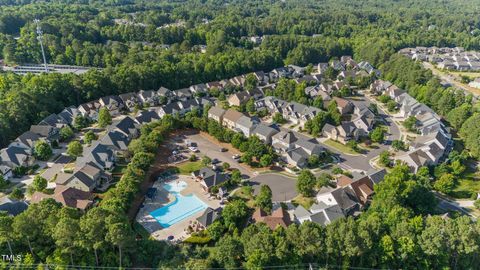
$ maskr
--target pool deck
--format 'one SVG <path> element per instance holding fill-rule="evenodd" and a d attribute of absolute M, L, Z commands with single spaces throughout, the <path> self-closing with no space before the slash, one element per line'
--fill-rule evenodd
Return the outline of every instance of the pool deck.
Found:
<path fill-rule="evenodd" d="M 175 224 L 167 228 L 163 228 L 154 217 L 150 215 L 150 212 L 162 207 L 175 200 L 175 197 L 162 187 L 164 183 L 159 181 L 154 183 L 153 187 L 157 188 L 157 192 L 154 200 L 146 198 L 144 204 L 137 215 L 136 220 L 150 233 L 152 237 L 158 240 L 166 240 L 169 235 L 174 236 L 174 240 L 182 240 L 188 237 L 188 234 L 185 230 L 188 226 L 200 216 L 203 214 L 203 210 L 198 212 Z M 174 179 L 169 181 L 183 181 L 187 183 L 187 187 L 179 193 L 185 196 L 190 194 L 194 194 L 202 201 L 210 207 L 215 209 L 221 206 L 219 200 L 210 198 L 208 193 L 205 192 L 199 183 L 194 180 L 192 176 L 176 175 Z"/>

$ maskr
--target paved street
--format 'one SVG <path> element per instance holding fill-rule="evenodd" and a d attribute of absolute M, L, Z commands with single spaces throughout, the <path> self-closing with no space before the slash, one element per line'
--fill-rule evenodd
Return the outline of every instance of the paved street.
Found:
<path fill-rule="evenodd" d="M 263 174 L 252 178 L 249 181 L 254 188 L 254 194 L 258 194 L 261 185 L 264 184 L 268 185 L 272 191 L 272 201 L 288 201 L 292 199 L 298 195 L 296 188 L 296 179 L 285 176 L 278 174 Z"/>
<path fill-rule="evenodd" d="M 370 160 L 378 156 L 382 152 L 389 149 L 392 141 L 400 138 L 401 134 L 400 130 L 396 123 L 392 120 L 388 114 L 384 112 L 381 108 L 378 108 L 379 116 L 384 121 L 384 125 L 388 127 L 389 130 L 387 134 L 386 141 L 382 144 L 376 149 L 369 149 L 367 154 L 363 154 L 353 155 L 343 153 L 334 148 L 322 143 L 320 138 L 317 138 L 317 141 L 325 148 L 334 153 L 339 160 L 338 166 L 339 166 L 347 170 L 354 170 L 367 171 L 373 167 L 370 164 Z M 350 100 L 355 104 L 368 106 L 371 102 L 365 97 L 361 100 Z M 309 137 L 304 134 L 295 133 L 300 135 L 298 136 Z"/>

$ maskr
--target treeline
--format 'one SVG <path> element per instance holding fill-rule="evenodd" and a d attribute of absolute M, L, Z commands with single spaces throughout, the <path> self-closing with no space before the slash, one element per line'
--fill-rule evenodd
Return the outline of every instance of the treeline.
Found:
<path fill-rule="evenodd" d="M 227 78 L 257 70 L 269 70 L 282 65 L 281 60 L 272 53 L 264 51 L 257 51 L 249 52 L 238 48 L 213 55 L 201 55 L 187 54 L 183 55 L 165 54 L 140 54 L 130 53 L 130 59 L 127 63 L 100 71 L 93 70 L 79 76 L 70 74 L 44 74 L 37 76 L 20 76 L 12 74 L 0 74 L 0 146 L 4 146 L 17 136 L 29 129 L 30 125 L 38 122 L 51 113 L 59 113 L 63 108 L 73 105 L 78 105 L 84 102 L 93 100 L 103 96 L 147 89 L 157 89 L 161 86 L 176 89 L 189 86 L 197 83 L 217 80 Z"/>
<path fill-rule="evenodd" d="M 44 200 L 37 204 L 33 204 L 24 212 L 14 218 L 0 212 L 0 247 L 3 254 L 18 254 L 24 256 L 18 269 L 38 263 L 52 264 L 54 269 L 65 269 L 65 265 L 90 266 L 129 266 L 133 264 L 154 267 L 162 260 L 166 260 L 173 256 L 174 248 L 163 242 L 142 238 L 138 232 L 134 232 L 127 214 L 135 197 L 138 193 L 141 182 L 145 180 L 145 175 L 149 168 L 160 145 L 171 130 L 181 128 L 184 124 L 171 116 L 166 116 L 162 120 L 143 126 L 141 130 L 141 136 L 130 143 L 129 148 L 132 158 L 116 186 L 103 195 L 99 205 L 89 210 L 84 214 L 79 210 L 65 207 L 51 199 Z M 5 268 L 7 261 L 1 261 L 0 267 Z"/>
<path fill-rule="evenodd" d="M 446 119 L 452 127 L 456 129 L 463 140 L 465 145 L 473 157 L 480 158 L 480 125 L 478 120 L 480 116 L 479 106 L 473 102 L 473 96 L 455 88 L 446 88 L 440 84 L 439 79 L 433 76 L 430 70 L 424 68 L 418 63 L 398 54 L 393 54 L 391 58 L 380 67 L 383 73 L 383 77 L 395 84 L 399 87 L 407 90 L 409 94 L 416 98 L 420 102 L 424 103 Z"/>
<path fill-rule="evenodd" d="M 246 36 L 269 36 L 261 47 L 278 52 L 289 63 L 301 63 L 317 62 L 334 50 L 340 50 L 344 53 L 354 53 L 357 58 L 367 60 L 376 65 L 387 59 L 389 54 L 400 48 L 419 45 L 428 46 L 462 46 L 468 49 L 480 49 L 480 22 L 476 14 L 479 2 L 452 1 L 446 4 L 439 0 L 410 4 L 398 1 L 363 1 L 356 4 L 346 0 L 332 1 L 297 0 L 288 2 L 268 3 L 259 0 L 229 1 L 222 5 L 215 1 L 184 1 L 178 2 L 156 1 L 48 1 L 15 1 L 16 6 L 7 0 L 7 5 L 0 6 L 0 47 L 3 57 L 8 62 L 41 62 L 41 57 L 36 39 L 33 19 L 40 18 L 45 38 L 48 61 L 60 64 L 77 64 L 105 67 L 113 63 L 104 59 L 104 55 L 110 55 L 116 41 L 129 48 L 134 43 L 147 44 L 159 51 L 163 50 L 158 44 L 172 44 L 175 50 L 190 51 L 194 45 L 204 44 L 215 47 L 218 42 L 229 47 L 248 46 L 239 39 Z M 160 28 L 159 27 L 183 21 L 183 24 Z"/>

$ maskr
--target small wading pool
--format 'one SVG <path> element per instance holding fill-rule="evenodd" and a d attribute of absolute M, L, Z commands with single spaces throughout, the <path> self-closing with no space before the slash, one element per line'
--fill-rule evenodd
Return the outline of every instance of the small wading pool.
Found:
<path fill-rule="evenodd" d="M 194 214 L 207 208 L 208 206 L 196 196 L 192 194 L 185 196 L 181 195 L 180 191 L 186 188 L 188 184 L 183 181 L 178 182 L 174 181 L 163 185 L 166 190 L 175 196 L 175 200 L 172 202 L 162 207 L 151 212 L 150 215 L 156 219 L 160 224 L 163 228 L 167 228 L 185 219 Z"/>

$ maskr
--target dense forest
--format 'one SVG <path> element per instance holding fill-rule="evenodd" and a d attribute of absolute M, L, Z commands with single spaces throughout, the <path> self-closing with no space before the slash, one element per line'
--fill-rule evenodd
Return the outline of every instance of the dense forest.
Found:
<path fill-rule="evenodd" d="M 34 18 L 40 19 L 44 35 L 48 63 L 84 65 L 103 68 L 103 71 L 92 71 L 82 76 L 50 74 L 35 77 L 7 75 L 0 75 L 0 145 L 3 145 L 49 113 L 59 111 L 67 105 L 75 105 L 104 95 L 165 86 L 174 89 L 197 83 L 221 79 L 255 70 L 268 70 L 286 64 L 306 65 L 349 54 L 378 66 L 388 60 L 397 49 L 409 46 L 463 46 L 468 49 L 480 49 L 480 19 L 475 15 L 480 7 L 475 1 L 423 1 L 419 3 L 404 1 L 312 1 L 305 0 L 280 2 L 256 1 L 70 1 L 4 1 L 0 6 L 0 57 L 8 64 L 41 62 L 41 53 L 35 33 Z M 266 36 L 261 45 L 255 48 L 251 42 L 241 38 L 255 35 Z M 207 45 L 207 51 L 204 55 L 198 51 L 198 45 Z"/>
<path fill-rule="evenodd" d="M 356 59 L 369 61 L 383 72 L 382 76 L 398 85 L 442 115 L 464 140 L 465 146 L 473 156 L 480 157 L 480 114 L 471 97 L 455 90 L 442 87 L 437 79 L 417 64 L 395 53 L 399 48 L 419 46 L 462 46 L 468 49 L 480 50 L 480 0 L 428 1 L 365 0 L 352 2 L 347 0 L 237 1 L 203 0 L 173 1 L 121 0 L 0 0 L 0 58 L 7 64 L 40 63 L 42 58 L 33 21 L 36 17 L 41 20 L 48 63 L 99 67 L 82 75 L 45 74 L 21 76 L 8 73 L 0 73 L 0 147 L 5 145 L 48 114 L 106 95 L 164 86 L 173 89 L 234 76 L 256 70 L 268 70 L 287 64 L 308 65 L 344 55 L 353 55 Z M 176 246 L 145 239 L 135 241 L 135 235 L 125 214 L 151 159 L 163 137 L 172 129 L 188 126 L 193 122 L 168 117 L 142 129 L 142 136 L 130 146 L 138 161 L 131 164 L 117 186 L 107 193 L 100 206 L 83 215 L 75 210 L 62 208 L 51 202 L 41 202 L 15 218 L 0 216 L 0 254 L 20 253 L 25 256 L 18 270 L 42 263 L 53 265 L 87 265 L 118 266 L 119 252 L 123 251 L 123 265 L 168 268 L 202 269 L 206 268 L 261 269 L 268 266 L 291 265 L 299 269 L 308 267 L 309 263 L 328 268 L 360 267 L 418 269 L 480 269 L 480 223 L 465 217 L 444 218 L 435 214 L 435 197 L 430 191 L 430 171 L 411 175 L 405 166 L 396 166 L 375 189 L 375 196 L 369 209 L 357 219 L 341 219 L 325 228 L 309 222 L 272 231 L 263 225 L 245 226 L 245 221 L 251 211 L 243 201 L 234 201 L 225 207 L 223 218 L 206 232 L 214 240 L 204 245 L 183 244 Z M 263 42 L 258 46 L 245 37 L 264 36 Z M 200 52 L 200 45 L 207 45 L 206 53 Z"/>

